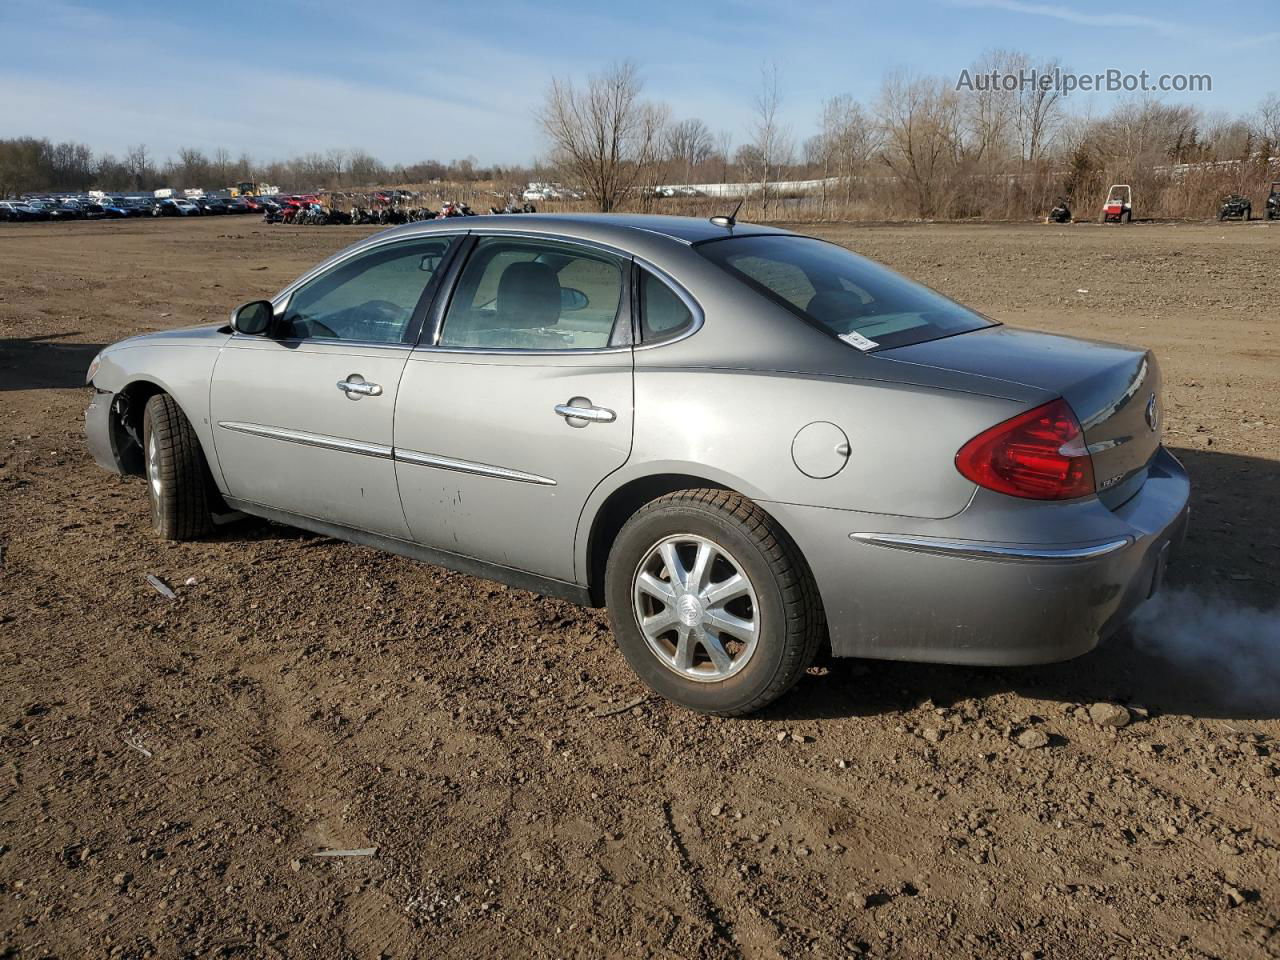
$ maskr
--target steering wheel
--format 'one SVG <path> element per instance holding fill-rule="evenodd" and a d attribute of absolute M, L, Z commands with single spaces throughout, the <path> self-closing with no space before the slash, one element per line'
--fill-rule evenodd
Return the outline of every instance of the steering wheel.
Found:
<path fill-rule="evenodd" d="M 401 305 L 385 300 L 371 300 L 364 303 L 355 309 L 354 313 L 362 318 L 368 317 L 384 323 L 397 322 L 403 319 L 407 311 Z M 369 317 L 370 313 L 376 316 Z"/>

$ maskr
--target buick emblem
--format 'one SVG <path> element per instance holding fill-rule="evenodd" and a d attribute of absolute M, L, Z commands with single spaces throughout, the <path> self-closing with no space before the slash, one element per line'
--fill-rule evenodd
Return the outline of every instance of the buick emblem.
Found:
<path fill-rule="evenodd" d="M 1153 393 L 1150 397 L 1145 412 L 1145 419 L 1150 429 L 1154 432 L 1158 429 L 1159 423 L 1159 409 L 1156 395 Z"/>

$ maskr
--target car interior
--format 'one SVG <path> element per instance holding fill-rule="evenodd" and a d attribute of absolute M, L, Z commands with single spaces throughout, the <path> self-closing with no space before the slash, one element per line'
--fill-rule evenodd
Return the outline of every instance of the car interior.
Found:
<path fill-rule="evenodd" d="M 440 345 L 543 350 L 596 349 L 608 346 L 621 298 L 622 274 L 615 262 L 541 245 L 498 243 L 478 247 L 460 280 L 448 312 L 440 341 Z"/>

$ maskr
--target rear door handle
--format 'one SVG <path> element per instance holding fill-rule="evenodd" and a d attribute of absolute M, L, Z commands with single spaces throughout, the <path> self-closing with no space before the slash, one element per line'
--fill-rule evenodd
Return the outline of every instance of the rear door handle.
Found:
<path fill-rule="evenodd" d="M 589 400 L 579 397 L 574 397 L 569 402 L 554 405 L 554 412 L 563 417 L 570 426 L 583 427 L 590 423 L 607 423 L 616 421 L 616 413 L 610 409 L 592 405 Z"/>
<path fill-rule="evenodd" d="M 351 375 L 348 379 L 336 382 L 337 389 L 347 394 L 348 398 L 355 399 L 365 396 L 380 396 L 383 388 L 379 384 L 367 382 L 355 375 Z"/>

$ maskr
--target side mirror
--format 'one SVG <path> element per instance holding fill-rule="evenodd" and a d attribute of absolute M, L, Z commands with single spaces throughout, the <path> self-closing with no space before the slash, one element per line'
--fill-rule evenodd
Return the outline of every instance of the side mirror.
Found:
<path fill-rule="evenodd" d="M 589 304 L 589 300 L 586 294 L 582 291 L 578 289 L 569 287 L 561 287 L 561 310 L 567 312 L 580 310 L 586 308 Z"/>
<path fill-rule="evenodd" d="M 232 316 L 231 323 L 232 329 L 241 334 L 256 336 L 264 334 L 268 329 L 274 316 L 274 307 L 269 301 L 258 300 L 247 303 L 236 309 Z"/>

